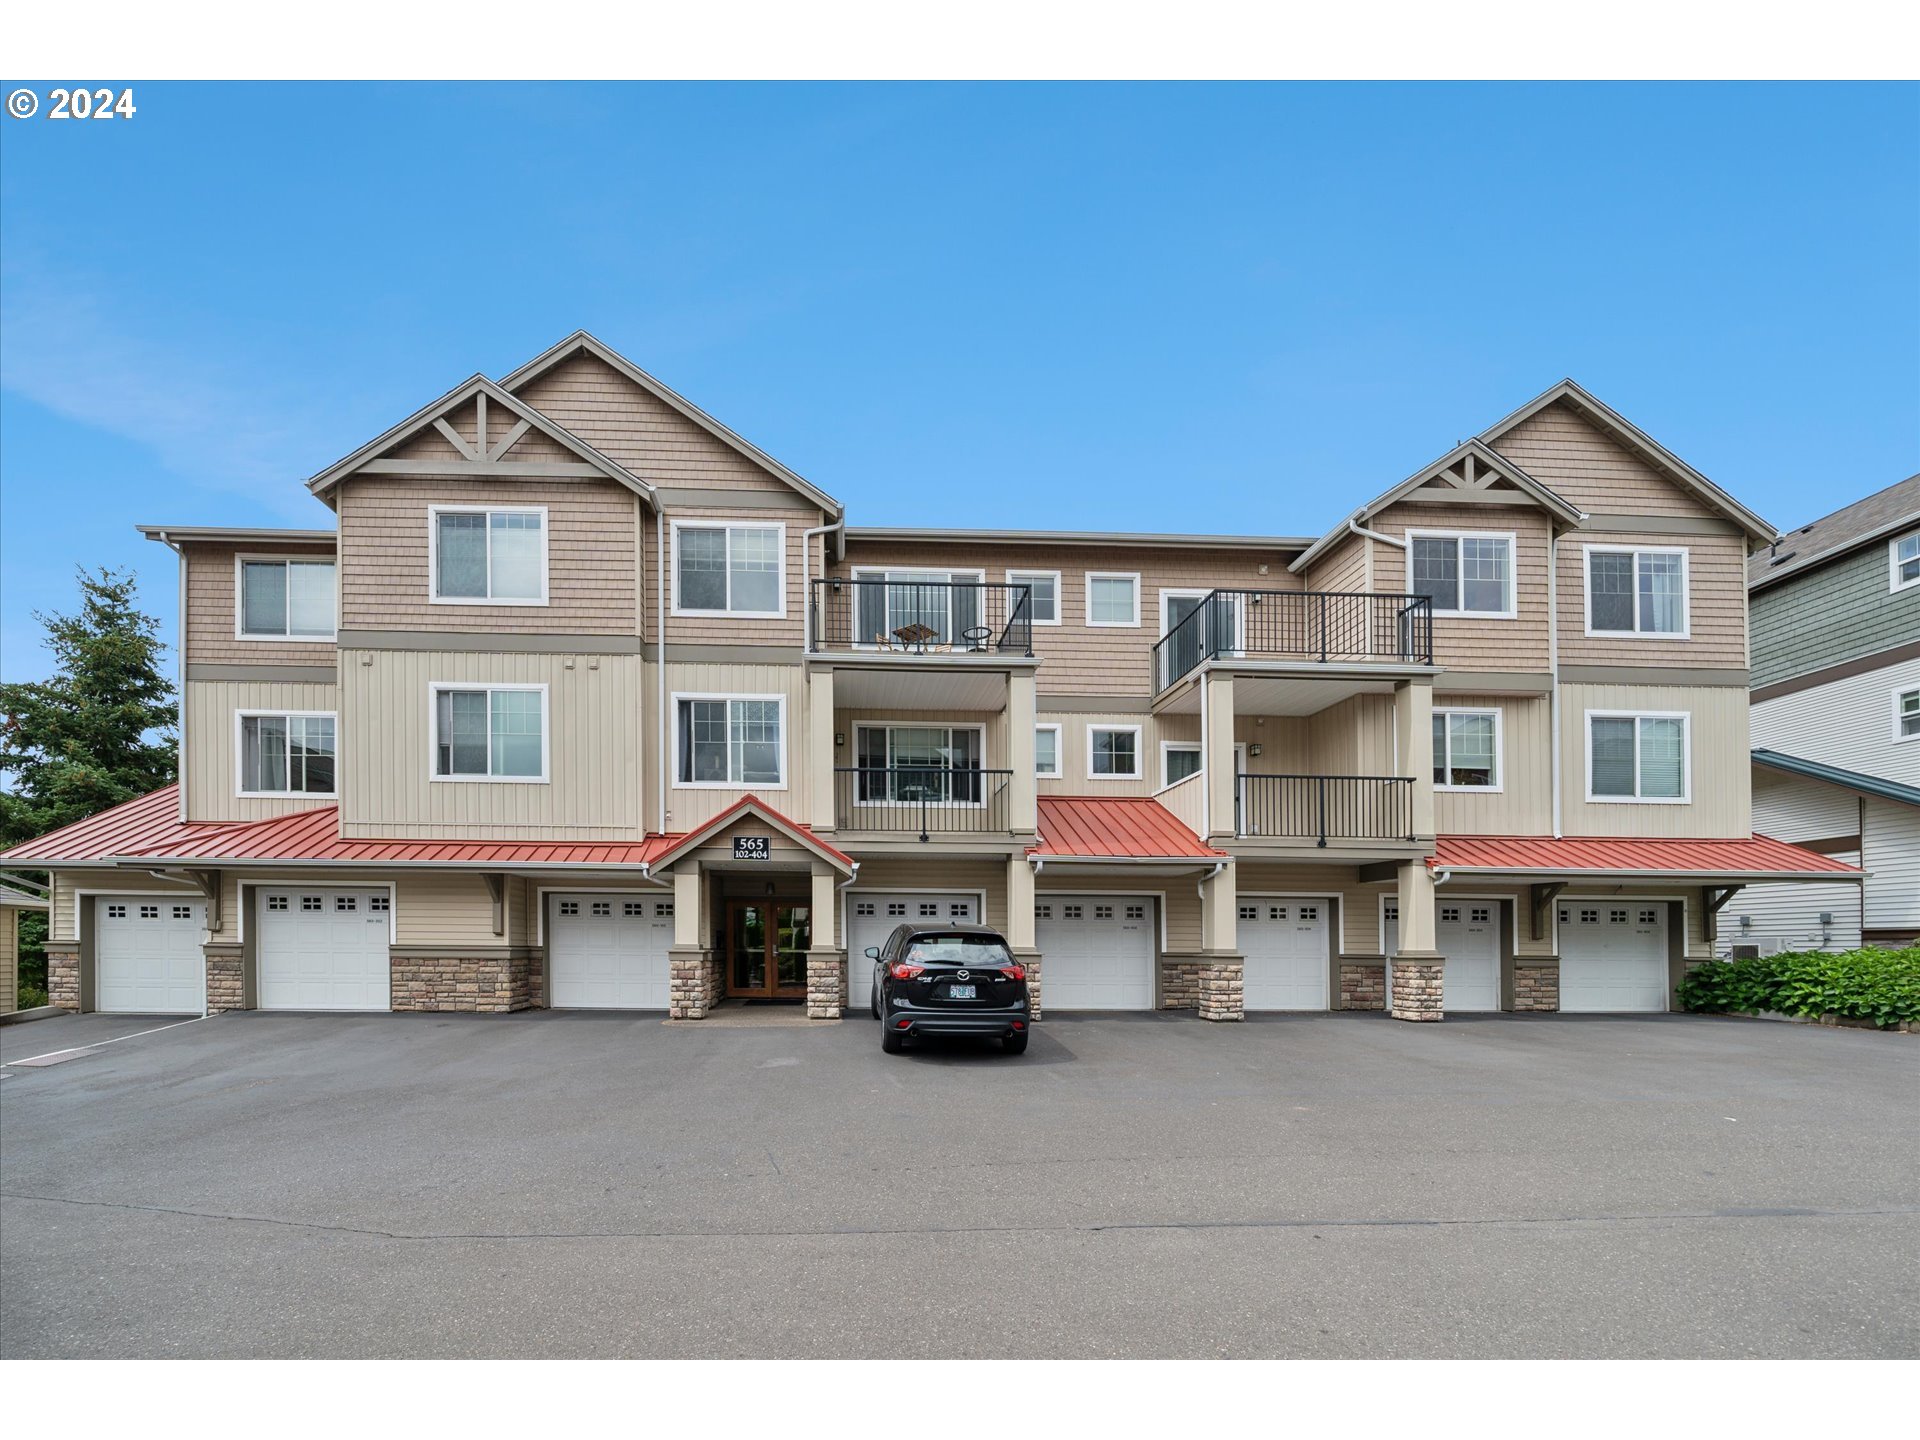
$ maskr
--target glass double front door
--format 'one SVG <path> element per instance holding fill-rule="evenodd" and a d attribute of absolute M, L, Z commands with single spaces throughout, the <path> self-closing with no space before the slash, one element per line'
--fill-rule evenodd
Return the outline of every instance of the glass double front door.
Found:
<path fill-rule="evenodd" d="M 754 998 L 804 998 L 806 991 L 806 963 L 811 944 L 810 906 L 769 900 L 765 902 L 734 902 L 729 906 L 727 992 L 731 996 Z"/>

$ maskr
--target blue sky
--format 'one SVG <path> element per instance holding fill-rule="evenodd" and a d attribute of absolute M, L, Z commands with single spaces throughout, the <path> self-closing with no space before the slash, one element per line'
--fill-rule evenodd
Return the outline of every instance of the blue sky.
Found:
<path fill-rule="evenodd" d="M 1782 527 L 1802 523 L 1920 468 L 1920 87 L 1852 85 L 716 86 L 139 85 L 131 122 L 0 121 L 0 671 L 22 679 L 45 670 L 31 610 L 70 603 L 76 563 L 132 565 L 171 635 L 176 591 L 172 556 L 132 534 L 134 522 L 327 525 L 300 482 L 476 370 L 494 376 L 584 326 L 844 501 L 856 523 L 1312 533 L 1566 374 L 1573 376 Z"/>

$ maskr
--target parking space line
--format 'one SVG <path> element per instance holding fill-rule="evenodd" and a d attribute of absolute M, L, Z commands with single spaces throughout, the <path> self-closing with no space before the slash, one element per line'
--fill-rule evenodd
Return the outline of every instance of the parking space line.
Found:
<path fill-rule="evenodd" d="M 145 1036 L 203 1021 L 212 1017 L 203 1015 L 123 1036 L 75 1047 L 69 1047 L 38 1055 L 0 1062 L 0 1068 L 21 1065 L 30 1065 L 36 1061 L 42 1061 L 53 1055 L 67 1055 L 77 1050 L 92 1051 L 121 1041 Z"/>

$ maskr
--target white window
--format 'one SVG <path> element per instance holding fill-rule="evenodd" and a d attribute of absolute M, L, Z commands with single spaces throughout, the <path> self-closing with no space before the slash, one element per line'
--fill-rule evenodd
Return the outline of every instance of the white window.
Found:
<path fill-rule="evenodd" d="M 1891 540 L 1889 545 L 1890 565 L 1890 586 L 1893 591 L 1900 591 L 1920 584 L 1920 530 Z"/>
<path fill-rule="evenodd" d="M 1136 627 L 1140 624 L 1139 601 L 1140 578 L 1138 574 L 1089 572 L 1086 577 L 1086 623 L 1093 627 Z"/>
<path fill-rule="evenodd" d="M 1435 788 L 1447 790 L 1502 790 L 1500 770 L 1500 712 L 1496 710 L 1434 710 L 1432 717 L 1433 773 Z"/>
<path fill-rule="evenodd" d="M 1140 755 L 1141 726 L 1089 725 L 1088 730 L 1089 778 L 1108 780 L 1136 780 L 1141 778 Z"/>
<path fill-rule="evenodd" d="M 241 556 L 236 558 L 236 633 L 242 638 L 274 638 L 308 642 L 333 640 L 336 626 L 336 566 L 333 560 L 266 559 Z"/>
<path fill-rule="evenodd" d="M 1655 803 L 1688 803 L 1690 796 L 1688 717 L 1683 714 L 1588 711 L 1587 716 L 1587 759 L 1588 799 L 1595 801 L 1635 801 Z"/>
<path fill-rule="evenodd" d="M 1511 618 L 1514 614 L 1513 562 L 1515 538 L 1512 533 L 1440 533 L 1409 531 L 1412 592 L 1430 598 L 1435 615 Z"/>
<path fill-rule="evenodd" d="M 719 788 L 750 786 L 775 789 L 784 788 L 784 699 L 779 696 L 721 696 L 675 695 L 677 786 Z"/>
<path fill-rule="evenodd" d="M 286 796 L 331 797 L 336 794 L 336 717 L 329 713 L 237 712 L 240 796 Z"/>
<path fill-rule="evenodd" d="M 431 686 L 435 780 L 543 783 L 548 779 L 547 712 L 548 693 L 546 685 L 472 686 L 436 683 Z"/>
<path fill-rule="evenodd" d="M 981 773 L 984 750 L 984 729 L 977 727 L 898 725 L 864 725 L 856 727 L 856 804 L 920 803 L 982 805 L 986 797 L 985 778 Z"/>
<path fill-rule="evenodd" d="M 484 508 L 429 506 L 433 603 L 467 604 L 545 605 L 547 601 L 546 507 Z"/>
<path fill-rule="evenodd" d="M 1202 752 L 1200 744 L 1187 742 L 1161 742 L 1162 783 L 1162 789 L 1201 772 L 1202 765 Z"/>
<path fill-rule="evenodd" d="M 982 621 L 983 571 L 889 570 L 855 570 L 854 643 L 887 648 L 960 645 L 970 649 L 984 649 L 993 632 Z"/>
<path fill-rule="evenodd" d="M 1686 639 L 1689 633 L 1688 598 L 1688 551 L 1681 547 L 1618 547 L 1590 545 L 1583 547 L 1587 579 L 1586 634 L 1591 635 L 1663 635 Z"/>
<path fill-rule="evenodd" d="M 1061 726 L 1057 724 L 1042 724 L 1035 727 L 1035 773 L 1037 778 L 1063 778 L 1063 765 L 1061 750 Z"/>
<path fill-rule="evenodd" d="M 1920 689 L 1905 690 L 1894 693 L 1894 724 L 1893 737 L 1896 742 L 1920 739 Z"/>
<path fill-rule="evenodd" d="M 785 526 L 779 525 L 675 523 L 672 527 L 674 553 L 673 614 L 680 615 L 714 614 L 780 616 L 785 614 Z"/>
<path fill-rule="evenodd" d="M 1031 611 L 1033 624 L 1058 625 L 1060 621 L 1060 572 L 1024 571 L 1008 570 L 1007 581 L 1010 585 L 1028 585 L 1031 591 Z"/>

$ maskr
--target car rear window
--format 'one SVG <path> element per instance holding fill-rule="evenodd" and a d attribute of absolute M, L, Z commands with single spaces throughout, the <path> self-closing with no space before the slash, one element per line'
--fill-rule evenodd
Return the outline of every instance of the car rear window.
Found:
<path fill-rule="evenodd" d="M 952 964 L 988 968 L 1013 964 L 1013 958 L 1004 943 L 994 938 L 969 934 L 919 934 L 910 939 L 902 959 L 921 964 Z"/>

